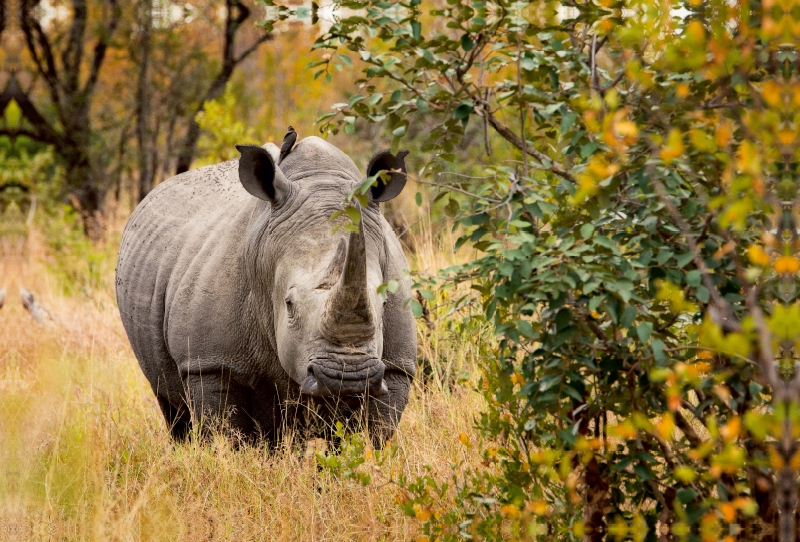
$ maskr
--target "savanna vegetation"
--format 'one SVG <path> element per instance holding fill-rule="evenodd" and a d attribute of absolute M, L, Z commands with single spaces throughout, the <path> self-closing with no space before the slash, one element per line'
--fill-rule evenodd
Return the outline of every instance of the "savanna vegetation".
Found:
<path fill-rule="evenodd" d="M 590 2 L 339 1 L 327 6 L 268 1 L 257 7 L 233 1 L 181 6 L 165 2 L 22 2 L 3 11 L 4 117 L 2 136 L 2 280 L 8 296 L 2 312 L 3 523 L 33 536 L 72 538 L 526 540 L 796 540 L 797 530 L 800 411 L 797 191 L 800 94 L 797 6 L 791 2 L 614 0 Z M 186 168 L 236 157 L 234 143 L 278 141 L 290 123 L 303 135 L 323 134 L 364 164 L 376 146 L 411 149 L 410 189 L 383 210 L 409 251 L 419 334 L 419 377 L 395 439 L 384 450 L 373 450 L 361 434 L 343 434 L 338 448 L 286 439 L 278 450 L 233 446 L 225 439 L 171 443 L 118 322 L 113 295 L 113 262 L 124 218 L 153 185 Z M 33 291 L 43 306 L 37 324 L 16 300 L 20 286 Z M 368 178 L 342 205 L 354 206 L 376 179 Z"/>

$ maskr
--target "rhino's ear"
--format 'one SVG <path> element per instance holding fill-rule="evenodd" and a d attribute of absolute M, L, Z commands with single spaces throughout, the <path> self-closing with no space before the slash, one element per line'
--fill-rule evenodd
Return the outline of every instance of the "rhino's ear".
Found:
<path fill-rule="evenodd" d="M 370 161 L 367 170 L 367 176 L 373 176 L 383 170 L 389 171 L 393 170 L 388 181 L 379 181 L 377 185 L 371 188 L 371 194 L 373 201 L 380 202 L 384 202 L 392 199 L 399 195 L 403 189 L 407 180 L 405 158 L 409 153 L 407 150 L 399 151 L 397 155 L 392 154 L 390 150 L 384 150 L 374 155 Z"/>
<path fill-rule="evenodd" d="M 262 147 L 254 145 L 236 145 L 237 150 L 241 153 L 238 172 L 240 181 L 245 189 L 252 195 L 260 199 L 279 204 L 289 194 L 291 189 L 290 184 L 281 171 L 275 164 L 274 160 L 270 153 Z"/>

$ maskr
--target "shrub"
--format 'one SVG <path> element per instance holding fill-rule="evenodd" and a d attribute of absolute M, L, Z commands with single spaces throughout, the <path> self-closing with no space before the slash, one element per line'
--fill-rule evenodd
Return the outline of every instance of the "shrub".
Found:
<path fill-rule="evenodd" d="M 405 482 L 409 515 L 423 509 L 424 533 L 431 538 L 649 539 L 716 540 L 726 535 L 793 538 L 797 487 L 796 442 L 800 380 L 795 367 L 800 313 L 797 301 L 797 165 L 798 111 L 797 40 L 790 17 L 781 7 L 719 1 L 607 2 L 576 4 L 459 1 L 390 3 L 371 0 L 335 2 L 346 9 L 314 45 L 328 53 L 315 67 L 320 72 L 361 62 L 360 93 L 321 118 L 323 132 L 352 131 L 356 118 L 387 124 L 396 149 L 420 114 L 437 126 L 421 136 L 432 159 L 418 180 L 450 192 L 449 213 L 458 216 L 463 235 L 456 246 L 468 244 L 482 252 L 475 260 L 445 272 L 442 281 L 469 282 L 480 296 L 483 316 L 494 324 L 497 347 L 483 364 L 480 384 L 489 406 L 477 421 L 487 441 L 465 445 L 484 447 L 486 470 L 459 471 L 449 483 L 429 478 Z M 460 177 L 449 183 L 431 182 L 430 175 L 455 159 L 452 151 L 470 122 L 484 125 L 486 149 L 503 144 L 516 150 L 516 160 L 489 164 L 480 178 Z M 289 8 L 279 8 L 275 17 L 291 16 Z"/>

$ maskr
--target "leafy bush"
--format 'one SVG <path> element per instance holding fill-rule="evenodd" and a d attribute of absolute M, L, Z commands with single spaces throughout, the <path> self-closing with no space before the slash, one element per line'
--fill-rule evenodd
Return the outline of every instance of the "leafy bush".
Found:
<path fill-rule="evenodd" d="M 35 224 L 43 245 L 47 247 L 46 261 L 59 279 L 59 283 L 66 291 L 88 293 L 104 285 L 104 278 L 112 274 L 116 250 L 116 243 L 95 243 L 86 237 L 81 217 L 75 206 L 64 204 L 61 197 L 64 184 L 64 170 L 51 149 L 46 148 L 29 155 L 24 149 L 13 154 L 0 153 L 0 237 L 4 242 L 3 251 L 11 250 L 10 257 L 24 246 L 30 232 L 30 226 Z"/>
<path fill-rule="evenodd" d="M 255 135 L 240 118 L 239 112 L 235 109 L 236 101 L 236 94 L 229 83 L 224 93 L 219 99 L 206 102 L 196 118 L 198 124 L 203 131 L 203 135 L 199 141 L 200 153 L 200 165 L 208 165 L 237 158 L 239 154 L 235 147 L 238 144 L 255 142 Z"/>
<path fill-rule="evenodd" d="M 454 158 L 452 151 L 470 122 L 484 125 L 486 149 L 503 144 L 517 151 L 517 160 L 488 166 L 480 178 L 462 177 L 445 187 L 463 233 L 457 245 L 471 244 L 483 255 L 444 274 L 443 281 L 469 282 L 480 296 L 483 316 L 494 323 L 497 348 L 484 363 L 480 385 L 489 406 L 478 421 L 487 441 L 465 445 L 484 447 L 486 470 L 459 472 L 448 482 L 428 478 L 405 482 L 407 511 L 424 521 L 425 536 L 445 540 L 461 538 L 712 540 L 730 537 L 794 540 L 797 494 L 797 427 L 800 380 L 796 370 L 800 308 L 797 303 L 797 240 L 798 40 L 787 10 L 724 1 L 608 2 L 577 4 L 460 1 L 388 3 L 371 0 L 336 2 L 346 10 L 314 45 L 329 52 L 320 64 L 361 62 L 360 93 L 321 118 L 323 130 L 333 133 L 353 126 L 356 118 L 388 124 L 396 149 L 419 114 L 438 119 L 437 127 L 420 136 L 433 160 L 424 170 L 426 177 Z M 292 15 L 285 7 L 272 12 L 278 18 Z"/>

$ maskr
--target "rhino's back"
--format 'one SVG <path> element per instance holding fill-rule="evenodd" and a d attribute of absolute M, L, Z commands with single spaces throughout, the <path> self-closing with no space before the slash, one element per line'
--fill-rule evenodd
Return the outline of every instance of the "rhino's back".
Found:
<path fill-rule="evenodd" d="M 238 181 L 237 160 L 224 163 L 187 172 L 162 183 L 145 198 L 129 219 L 123 235 L 117 267 L 116 291 L 121 318 L 137 358 L 156 392 L 162 395 L 180 393 L 182 386 L 178 368 L 185 353 L 194 357 L 210 345 L 225 348 L 212 334 L 223 324 L 229 332 L 235 317 L 237 302 L 241 308 L 241 283 L 243 279 L 237 271 L 237 258 L 254 202 Z M 193 336 L 182 334 L 194 328 Z"/>

